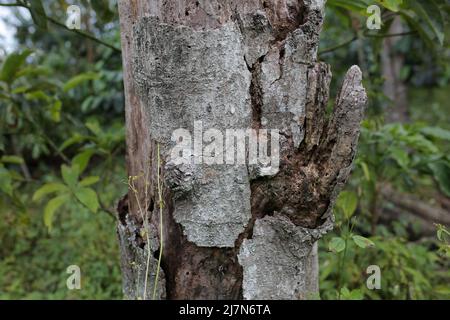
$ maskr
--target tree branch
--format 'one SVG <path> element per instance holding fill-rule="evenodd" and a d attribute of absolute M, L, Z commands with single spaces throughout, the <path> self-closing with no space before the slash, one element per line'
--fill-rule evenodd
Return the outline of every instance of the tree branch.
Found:
<path fill-rule="evenodd" d="M 364 33 L 364 37 L 373 38 L 385 38 L 392 37 L 407 36 L 417 34 L 417 31 L 410 31 L 406 32 L 397 33 L 385 34 L 374 34 Z"/>
<path fill-rule="evenodd" d="M 100 202 L 100 207 L 101 211 L 104 211 L 106 213 L 115 220 L 117 220 L 117 217 L 113 210 L 109 209 L 106 207 Z"/>
<path fill-rule="evenodd" d="M 428 204 L 413 196 L 408 194 L 404 194 L 394 190 L 391 186 L 384 186 L 382 190 L 382 194 L 387 200 L 395 205 L 408 211 L 415 215 L 420 217 L 428 221 L 439 223 L 446 225 L 450 225 L 450 212 L 441 208 L 435 207 Z"/>
<path fill-rule="evenodd" d="M 361 39 L 366 38 L 384 38 L 395 37 L 413 35 L 417 33 L 417 31 L 410 31 L 408 32 L 397 33 L 387 34 L 383 34 L 377 35 L 379 34 L 373 34 L 363 33 Z M 358 39 L 359 38 L 355 35 L 350 39 L 340 44 L 319 51 L 319 55 L 320 55 L 332 52 L 346 46 L 350 44 Z"/>
<path fill-rule="evenodd" d="M 75 29 L 71 29 L 69 28 L 64 24 L 51 17 L 50 17 L 45 14 L 38 12 L 36 12 L 42 16 L 50 22 L 68 31 L 76 34 L 100 44 L 109 48 L 116 52 L 121 53 L 121 49 L 116 47 L 113 45 L 103 41 L 88 33 Z M 25 3 L 20 1 L 20 2 L 9 4 L 4 4 L 0 3 L 0 6 L 7 7 L 22 7 L 27 9 L 30 10 L 30 7 L 26 4 Z"/>
<path fill-rule="evenodd" d="M 330 47 L 323 50 L 319 51 L 319 55 L 321 55 L 327 53 L 332 52 L 336 50 L 346 46 L 358 39 L 356 35 L 350 39 L 342 43 L 335 46 Z"/>
<path fill-rule="evenodd" d="M 64 24 L 58 21 L 53 18 L 46 16 L 45 16 L 47 20 L 56 25 L 69 31 L 91 40 L 97 43 L 107 47 L 111 49 L 116 52 L 121 53 L 121 49 L 116 47 L 113 45 L 105 42 L 97 38 L 92 35 L 82 31 L 75 29 L 70 29 Z"/>

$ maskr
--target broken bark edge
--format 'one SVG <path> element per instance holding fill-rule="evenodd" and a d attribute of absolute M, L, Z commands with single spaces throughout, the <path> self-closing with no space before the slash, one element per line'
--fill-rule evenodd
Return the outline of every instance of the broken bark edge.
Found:
<path fill-rule="evenodd" d="M 166 298 L 166 284 L 164 271 L 160 269 L 157 283 L 156 294 L 154 297 L 154 286 L 156 278 L 158 261 L 157 257 L 159 246 L 159 241 L 154 228 L 150 225 L 149 229 L 143 232 L 149 232 L 150 238 L 150 243 L 141 242 L 141 230 L 131 218 L 126 213 L 123 221 L 118 221 L 117 226 L 117 232 L 119 240 L 120 250 L 120 256 L 123 285 L 123 291 L 125 299 L 130 300 L 140 300 L 155 299 L 160 300 Z M 123 218 L 123 212 L 120 213 Z"/>

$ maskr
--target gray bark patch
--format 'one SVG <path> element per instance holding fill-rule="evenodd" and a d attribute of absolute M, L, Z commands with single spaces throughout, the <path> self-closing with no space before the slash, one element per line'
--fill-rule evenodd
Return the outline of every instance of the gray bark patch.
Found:
<path fill-rule="evenodd" d="M 294 225 L 289 219 L 279 214 L 272 216 L 267 216 L 256 221 L 252 239 L 244 239 L 238 256 L 239 262 L 243 267 L 243 295 L 246 300 L 261 299 L 305 299 L 317 294 L 317 278 L 313 281 L 310 277 L 318 267 L 314 263 L 316 252 L 315 243 L 320 236 L 332 227 L 332 221 L 328 222 L 318 229 L 309 229 Z"/>
<path fill-rule="evenodd" d="M 180 128 L 187 129 L 194 137 L 194 121 L 202 121 L 203 132 L 211 128 L 220 130 L 225 138 L 225 129 L 245 129 L 250 127 L 251 119 L 251 104 L 249 91 L 251 76 L 245 64 L 242 37 L 236 24 L 232 21 L 215 30 L 195 30 L 186 26 L 176 26 L 160 23 L 156 18 L 144 18 L 134 26 L 134 44 L 133 71 L 140 99 L 145 104 L 148 115 L 150 135 L 160 144 L 163 157 L 167 164 L 165 171 L 167 184 L 174 193 L 174 219 L 183 226 L 184 232 L 188 239 L 199 246 L 214 247 L 233 247 L 235 241 L 243 231 L 251 216 L 250 207 L 250 187 L 246 165 L 224 165 L 212 166 L 203 164 L 175 165 L 170 164 L 170 152 L 175 143 L 171 141 L 173 131 Z"/>

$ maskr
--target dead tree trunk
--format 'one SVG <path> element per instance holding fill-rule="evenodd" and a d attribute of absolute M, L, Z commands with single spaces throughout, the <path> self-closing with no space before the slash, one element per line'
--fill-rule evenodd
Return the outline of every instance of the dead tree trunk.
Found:
<path fill-rule="evenodd" d="M 330 120 L 325 115 L 331 71 L 328 65 L 316 61 L 317 50 L 324 11 L 324 0 L 227 0 L 129 1 L 123 0 L 119 2 L 126 100 L 127 162 L 131 185 L 127 200 L 120 203 L 118 230 L 121 249 L 125 296 L 129 298 L 152 298 L 155 287 L 156 298 L 185 299 L 302 299 L 314 296 L 318 291 L 317 240 L 333 226 L 332 206 L 339 191 L 350 173 L 366 98 L 359 68 L 353 66 L 348 72 Z M 176 132 L 190 133 L 195 139 L 185 138 L 184 162 L 174 161 L 174 148 L 180 144 Z M 246 145 L 244 151 L 237 145 L 258 136 L 258 162 L 250 158 L 254 147 Z M 155 282 L 160 253 L 161 266 L 156 287 Z M 263 152 L 270 161 L 259 161 Z M 228 162 L 230 155 L 238 164 Z M 249 135 L 243 140 L 239 138 L 242 133 Z"/>

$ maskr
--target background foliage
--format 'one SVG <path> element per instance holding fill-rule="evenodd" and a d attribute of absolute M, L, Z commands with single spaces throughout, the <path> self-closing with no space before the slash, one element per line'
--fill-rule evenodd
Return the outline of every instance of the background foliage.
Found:
<path fill-rule="evenodd" d="M 117 242 L 115 232 L 115 202 L 127 192 L 124 152 L 124 105 L 117 6 L 116 1 L 76 1 L 82 9 L 82 35 L 65 28 L 67 1 L 0 1 L 9 14 L 5 21 L 15 33 L 16 47 L 0 49 L 0 239 L 0 299 L 122 299 Z M 413 195 L 416 202 L 450 214 L 450 126 L 449 122 L 450 60 L 448 19 L 450 6 L 445 0 L 411 1 L 328 0 L 327 13 L 319 55 L 321 60 L 330 63 L 334 74 L 332 92 L 334 97 L 345 72 L 352 64 L 361 65 L 370 99 L 367 119 L 364 123 L 355 168 L 347 188 L 340 196 L 335 210 L 337 225 L 336 230 L 320 241 L 321 299 L 444 299 L 450 297 L 449 246 L 450 235 L 445 226 L 430 218 L 419 217 L 414 209 L 399 205 L 385 193 Z M 403 62 L 397 79 L 407 88 L 407 118 L 393 123 L 388 117 L 397 106 L 384 92 L 385 79 L 381 58 L 386 49 L 383 44 L 390 38 L 397 39 L 389 55 L 402 56 Z M 74 263 L 82 269 L 82 290 L 66 290 L 66 268 Z M 377 3 L 382 9 L 382 30 L 366 29 L 367 6 Z M 382 290 L 368 290 L 365 284 L 368 265 L 379 265 L 382 272 Z M 390 29 L 394 19 L 401 19 L 405 31 L 398 35 L 392 34 Z"/>

